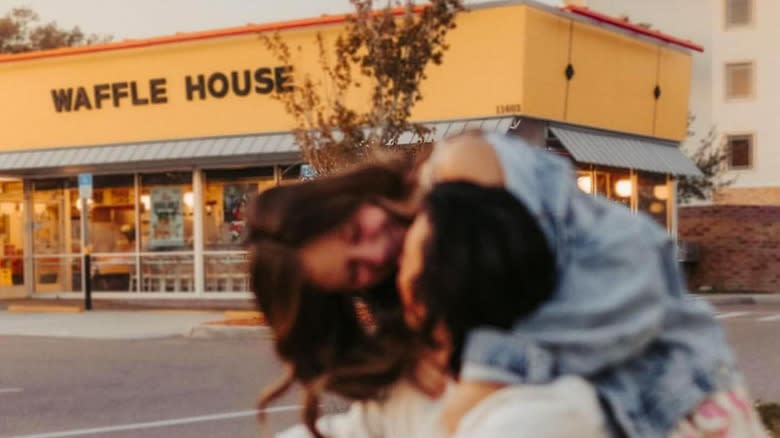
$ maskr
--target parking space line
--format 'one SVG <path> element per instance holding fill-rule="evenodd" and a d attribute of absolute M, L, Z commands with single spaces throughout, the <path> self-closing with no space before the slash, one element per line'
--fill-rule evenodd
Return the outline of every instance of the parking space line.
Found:
<path fill-rule="evenodd" d="M 9 437 L 10 438 L 55 438 L 81 436 L 126 431 L 173 426 L 203 422 L 214 421 L 255 416 L 260 412 L 257 410 L 249 410 L 247 411 L 241 411 L 175 419 L 141 423 L 137 423 L 106 427 L 75 430 Z M 273 413 L 301 410 L 301 406 L 297 405 L 288 405 L 268 408 L 263 411 L 268 414 Z"/>
<path fill-rule="evenodd" d="M 763 317 L 758 319 L 759 322 L 765 322 L 780 321 L 780 314 L 776 314 L 771 316 Z"/>
<path fill-rule="evenodd" d="M 727 313 L 719 314 L 714 317 L 717 319 L 726 319 L 743 316 L 748 315 L 752 312 L 729 312 Z"/>
<path fill-rule="evenodd" d="M 23 391 L 23 389 L 21 388 L 0 388 L 0 394 L 7 393 L 18 393 Z"/>

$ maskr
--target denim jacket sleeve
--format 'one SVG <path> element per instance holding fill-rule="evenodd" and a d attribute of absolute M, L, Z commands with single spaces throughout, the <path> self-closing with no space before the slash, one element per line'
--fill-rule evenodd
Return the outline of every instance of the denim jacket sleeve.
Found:
<path fill-rule="evenodd" d="M 512 331 L 508 332 L 487 328 L 471 331 L 465 346 L 461 379 L 513 383 L 521 382 L 545 383 L 557 376 L 569 374 L 589 376 L 637 355 L 658 335 L 663 322 L 665 291 L 678 272 L 669 272 L 668 258 L 672 257 L 671 243 L 664 232 L 648 219 L 634 215 L 625 207 L 579 193 L 574 184 L 571 168 L 562 160 L 517 141 L 500 137 L 491 139 L 505 173 L 506 186 L 537 215 L 557 258 L 558 284 L 552 297 L 530 317 L 517 322 Z"/>

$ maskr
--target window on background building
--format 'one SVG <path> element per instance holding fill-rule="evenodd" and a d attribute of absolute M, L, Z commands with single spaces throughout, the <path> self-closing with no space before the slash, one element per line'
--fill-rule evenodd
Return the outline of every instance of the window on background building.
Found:
<path fill-rule="evenodd" d="M 752 167 L 753 139 L 753 135 L 729 135 L 727 138 L 727 148 L 729 159 L 729 167 L 733 169 L 744 169 Z"/>
<path fill-rule="evenodd" d="M 754 64 L 750 62 L 744 62 L 740 63 L 730 63 L 726 64 L 726 70 L 725 74 L 726 84 L 726 97 L 730 99 L 741 98 L 747 98 L 753 96 L 754 90 L 753 77 L 754 79 Z"/>
<path fill-rule="evenodd" d="M 725 20 L 726 28 L 742 27 L 751 25 L 753 20 L 753 0 L 725 0 Z"/>
<path fill-rule="evenodd" d="M 668 209 L 671 196 L 671 185 L 667 180 L 666 175 L 653 173 L 641 172 L 637 172 L 637 210 L 649 215 L 665 228 L 668 228 Z"/>

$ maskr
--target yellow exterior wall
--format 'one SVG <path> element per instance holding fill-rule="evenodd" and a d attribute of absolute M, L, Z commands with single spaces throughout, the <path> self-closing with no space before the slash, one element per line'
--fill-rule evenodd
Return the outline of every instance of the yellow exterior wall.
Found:
<path fill-rule="evenodd" d="M 445 54 L 443 66 L 430 66 L 422 90 L 424 99 L 418 103 L 412 117 L 418 121 L 486 117 L 509 114 L 557 120 L 606 129 L 676 139 L 684 138 L 690 70 L 690 56 L 670 49 L 661 49 L 663 92 L 657 115 L 652 93 L 658 73 L 659 46 L 617 32 L 557 15 L 547 9 L 512 3 L 501 6 L 476 8 L 459 16 L 457 28 L 448 35 L 449 51 Z M 226 74 L 280 66 L 256 33 L 144 47 L 20 61 L 0 62 L 0 85 L 4 101 L 0 108 L 0 150 L 59 147 L 285 131 L 294 125 L 281 106 L 268 94 L 251 93 L 243 98 L 228 92 L 226 97 L 186 100 L 185 77 L 218 72 Z M 121 98 L 117 108 L 107 99 L 101 109 L 56 112 L 51 90 L 85 87 L 93 104 L 94 85 L 122 82 L 135 83 L 139 99 L 149 99 L 151 79 L 165 79 L 165 103 L 132 106 L 130 97 Z M 299 80 L 304 72 L 320 72 L 314 37 L 318 31 L 331 41 L 343 27 L 332 25 L 284 31 L 282 35 L 292 48 L 302 47 L 295 55 L 293 77 Z M 570 59 L 577 73 L 568 85 L 563 72 Z M 350 98 L 356 102 L 366 99 L 366 87 Z"/>
<path fill-rule="evenodd" d="M 524 90 L 524 113 L 538 118 L 556 120 L 564 120 L 567 96 L 567 83 L 564 72 L 569 60 L 570 28 L 573 20 L 548 12 L 532 8 L 526 8 L 527 22 L 523 45 L 526 53 L 526 61 L 523 72 Z"/>
<path fill-rule="evenodd" d="M 518 109 L 522 109 L 524 89 L 523 77 L 525 61 L 524 49 L 521 43 L 525 30 L 525 6 L 511 5 L 499 7 L 478 9 L 461 14 L 457 21 L 457 28 L 446 37 L 451 49 L 445 53 L 442 65 L 429 68 L 427 72 L 428 80 L 423 83 L 422 89 L 423 100 L 416 105 L 413 117 L 420 121 L 493 116 L 504 113 L 519 113 Z"/>
<path fill-rule="evenodd" d="M 579 125 L 596 126 L 611 130 L 652 135 L 655 104 L 652 92 L 656 84 L 658 49 L 655 45 L 620 34 L 616 34 L 590 24 L 575 23 L 572 37 L 571 60 L 575 73 L 570 85 L 566 117 L 566 121 Z"/>
<path fill-rule="evenodd" d="M 688 123 L 690 87 L 690 80 L 692 73 L 692 63 L 689 55 L 663 47 L 660 53 L 659 83 L 661 94 L 658 103 L 654 135 L 658 137 L 678 139 L 685 139 Z"/>
<path fill-rule="evenodd" d="M 5 127 L 0 133 L 0 150 L 101 144 L 265 132 L 287 131 L 293 127 L 292 121 L 284 112 L 282 106 L 268 95 L 256 94 L 240 97 L 229 94 L 225 98 L 188 101 L 185 94 L 185 76 L 221 72 L 252 70 L 279 65 L 256 34 L 191 42 L 0 64 L 0 84 L 6 104 L 0 106 L 0 117 Z M 423 87 L 424 100 L 418 104 L 413 116 L 419 120 L 495 116 L 498 106 L 522 103 L 521 54 L 511 42 L 521 40 L 523 11 L 516 7 L 478 9 L 462 15 L 455 30 L 448 36 L 452 49 L 445 54 L 445 65 L 429 67 L 429 79 Z M 136 80 L 140 98 L 149 97 L 149 79 L 165 77 L 167 104 L 132 106 L 128 98 L 122 99 L 118 108 L 104 100 L 102 109 L 55 112 L 51 89 L 84 86 L 89 90 L 96 84 Z M 292 48 L 301 47 L 294 60 L 295 72 L 319 72 L 318 58 L 314 43 L 316 32 L 322 31 L 326 38 L 333 38 L 341 27 L 330 26 L 283 32 L 283 36 Z"/>

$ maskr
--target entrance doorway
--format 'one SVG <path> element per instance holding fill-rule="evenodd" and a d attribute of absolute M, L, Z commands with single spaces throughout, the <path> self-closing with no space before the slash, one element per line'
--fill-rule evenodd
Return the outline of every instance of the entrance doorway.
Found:
<path fill-rule="evenodd" d="M 0 298 L 26 297 L 26 290 L 24 284 L 24 204 L 23 185 L 21 181 L 7 180 L 0 182 Z"/>

